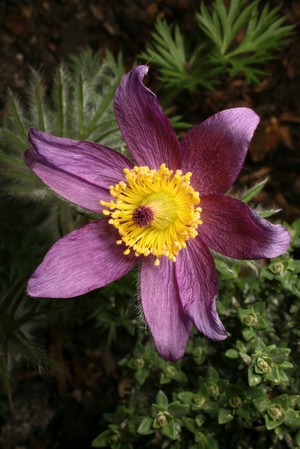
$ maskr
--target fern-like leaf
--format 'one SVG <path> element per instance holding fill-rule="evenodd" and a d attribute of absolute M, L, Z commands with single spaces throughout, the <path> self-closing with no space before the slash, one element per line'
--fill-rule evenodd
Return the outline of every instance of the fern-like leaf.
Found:
<path fill-rule="evenodd" d="M 214 64 L 223 66 L 225 70 L 232 78 L 243 72 L 248 82 L 258 83 L 260 78 L 265 72 L 263 68 L 266 62 L 274 58 L 274 51 L 279 51 L 286 45 L 293 31 L 293 26 L 284 24 L 285 18 L 279 16 L 279 7 L 275 8 L 271 10 L 267 3 L 260 14 L 259 9 L 259 0 L 252 2 L 245 0 L 232 0 L 228 8 L 225 7 L 223 0 L 214 0 L 210 14 L 203 2 L 200 11 L 197 17 L 199 27 L 205 34 L 211 42 L 212 48 L 210 59 Z M 237 39 L 238 35 L 242 35 L 242 39 Z"/>
<path fill-rule="evenodd" d="M 168 25 L 164 20 L 158 20 L 155 26 L 155 29 L 152 35 L 153 42 L 146 47 L 146 49 L 140 56 L 143 60 L 153 63 L 158 67 L 160 74 L 160 79 L 165 86 L 170 88 L 175 86 L 179 89 L 187 89 L 193 92 L 197 86 L 201 85 L 210 90 L 215 86 L 213 73 L 217 69 L 207 65 L 207 59 L 203 58 L 201 62 L 201 68 L 197 67 L 199 60 L 197 57 L 199 50 L 205 51 L 201 45 L 192 52 L 186 49 L 185 41 L 179 27 Z"/>

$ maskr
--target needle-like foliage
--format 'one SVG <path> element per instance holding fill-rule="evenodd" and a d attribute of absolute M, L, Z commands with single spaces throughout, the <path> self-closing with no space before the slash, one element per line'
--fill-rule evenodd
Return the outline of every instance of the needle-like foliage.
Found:
<path fill-rule="evenodd" d="M 230 77 L 234 77 L 241 73 L 245 76 L 248 82 L 258 83 L 260 76 L 264 74 L 264 67 L 265 63 L 274 57 L 274 52 L 280 50 L 286 45 L 287 41 L 291 34 L 293 27 L 289 25 L 284 25 L 285 18 L 280 16 L 280 11 L 279 7 L 272 9 L 266 3 L 262 10 L 259 9 L 259 1 L 250 2 L 246 0 L 232 0 L 226 9 L 223 0 L 215 0 L 210 14 L 204 3 L 201 4 L 200 12 L 197 16 L 198 24 L 200 28 L 211 42 L 213 47 L 211 51 L 210 58 L 211 62 L 216 65 L 221 64 L 228 73 Z"/>
<path fill-rule="evenodd" d="M 152 36 L 152 40 L 140 56 L 144 60 L 152 64 L 156 64 L 159 69 L 161 81 L 166 88 L 185 88 L 193 92 L 199 84 L 206 89 L 212 90 L 215 86 L 220 69 L 207 61 L 207 57 L 202 59 L 201 55 L 206 54 L 206 47 L 205 43 L 197 43 L 197 48 L 191 49 L 181 31 L 178 25 L 174 26 L 168 25 L 166 21 L 158 19 Z"/>
<path fill-rule="evenodd" d="M 281 15 L 279 6 L 271 10 L 268 4 L 263 5 L 259 0 L 254 1 L 244 0 L 232 0 L 226 8 L 224 0 L 215 0 L 209 10 L 201 1 L 200 12 L 195 15 L 199 30 L 183 35 L 178 25 L 174 27 L 159 19 L 156 24 L 152 37 L 144 52 L 140 55 L 142 59 L 155 63 L 160 73 L 161 80 L 165 88 L 187 89 L 192 92 L 199 86 L 212 90 L 220 78 L 220 75 L 232 78 L 243 75 L 249 83 L 258 83 L 265 72 L 265 64 L 274 57 L 288 42 L 293 32 L 293 26 L 285 24 L 285 17 Z"/>
<path fill-rule="evenodd" d="M 7 113 L 0 129 L 0 159 L 3 177 L 6 187 L 13 192 L 46 194 L 36 176 L 30 173 L 23 162 L 23 152 L 28 147 L 27 134 L 29 128 L 33 127 L 49 133 L 69 138 L 90 140 L 107 145 L 111 145 L 118 149 L 122 148 L 123 142 L 115 121 L 112 105 L 112 100 L 116 89 L 124 72 L 121 53 L 116 60 L 108 51 L 106 58 L 102 59 L 88 50 L 78 55 L 71 57 L 69 62 L 61 65 L 54 75 L 53 86 L 49 95 L 41 73 L 32 69 L 29 84 L 28 95 L 23 102 L 13 92 L 9 91 L 7 97 Z"/>

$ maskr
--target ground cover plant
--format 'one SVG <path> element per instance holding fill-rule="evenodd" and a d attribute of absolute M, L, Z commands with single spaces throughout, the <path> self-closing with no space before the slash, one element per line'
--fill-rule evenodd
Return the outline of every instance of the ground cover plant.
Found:
<path fill-rule="evenodd" d="M 152 448 L 300 448 L 299 344 L 299 275 L 300 219 L 289 219 L 269 202 L 261 207 L 260 200 L 269 183 L 266 177 L 237 184 L 222 201 L 238 206 L 241 237 L 237 238 L 237 228 L 226 222 L 226 242 L 216 240 L 207 229 L 206 245 L 192 244 L 210 219 L 205 209 L 217 210 L 204 197 L 212 187 L 208 173 L 199 164 L 198 179 L 185 173 L 195 169 L 199 160 L 189 153 L 180 173 L 175 149 L 175 129 L 185 149 L 197 147 L 197 140 L 220 151 L 226 149 L 226 157 L 220 165 L 211 154 L 206 163 L 216 169 L 214 196 L 227 192 L 240 170 L 258 120 L 252 104 L 245 100 L 209 112 L 200 103 L 195 121 L 194 98 L 209 99 L 204 92 L 216 93 L 228 83 L 237 81 L 251 91 L 253 82 L 260 86 L 269 75 L 267 63 L 291 38 L 293 30 L 278 8 L 241 0 L 225 2 L 217 0 L 208 5 L 202 1 L 194 15 L 199 34 L 194 40 L 174 23 L 158 22 L 150 40 L 125 69 L 122 52 L 101 57 L 89 50 L 71 56 L 57 67 L 51 84 L 47 85 L 39 70 L 32 69 L 25 99 L 9 91 L 6 96 L 7 107 L 0 128 L 2 254 L 0 307 L 1 445 L 5 448 L 76 448 L 101 447 L 117 449 Z M 79 242 L 72 260 L 65 260 L 61 251 L 42 262 L 52 244 L 78 234 L 77 229 L 92 229 L 99 216 L 93 202 L 93 175 L 98 163 L 88 151 L 103 148 L 102 165 L 109 164 L 110 147 L 115 150 L 111 171 L 98 179 L 102 190 L 96 205 L 103 206 L 104 242 L 110 241 L 110 232 L 119 230 L 121 196 L 125 191 L 123 182 L 111 175 L 121 160 L 127 168 L 124 180 L 149 187 L 150 177 L 157 187 L 169 182 L 168 189 L 183 189 L 190 205 L 192 225 L 176 247 L 165 228 L 158 228 L 166 243 L 149 245 L 145 235 L 143 247 L 136 247 L 121 229 L 119 244 L 109 247 L 100 271 L 110 281 L 121 276 L 117 268 L 109 267 L 114 248 L 132 271 L 112 283 L 95 281 L 91 266 L 96 240 Z M 197 276 L 189 278 L 192 268 L 186 268 L 183 275 L 171 274 L 175 289 L 165 277 L 166 268 L 187 257 L 189 247 L 191 252 L 201 249 L 202 263 L 197 262 Z M 134 202 L 135 232 L 163 217 L 153 209 L 152 197 L 138 207 Z M 202 294 L 197 308 L 181 296 L 186 313 L 175 311 L 174 301 L 188 287 Z M 197 127 L 188 135 L 186 130 L 216 113 L 205 126 L 215 125 L 221 133 L 223 148 L 211 128 L 204 139 Z M 161 160 L 150 145 L 152 136 L 158 142 L 169 141 Z M 151 91 L 143 87 L 152 83 L 170 120 L 166 118 Z M 146 290 L 142 287 L 148 259 L 153 273 Z M 141 58 L 150 62 L 149 78 L 142 79 L 148 69 L 136 61 Z M 158 117 L 165 132 L 156 134 L 153 117 Z M 145 133 L 135 148 L 136 128 Z M 86 179 L 89 189 L 85 198 L 80 176 Z M 69 146 L 73 163 L 69 163 L 64 151 Z M 56 160 L 47 159 L 51 150 L 58 151 Z M 134 264 L 144 260 L 144 274 Z M 255 133 L 267 132 L 263 121 Z M 104 179 L 108 174 L 111 179 L 104 192 Z M 134 168 L 130 151 L 141 167 Z M 125 222 L 130 237 L 133 223 Z M 233 147 L 239 156 L 229 160 Z M 165 193 L 154 201 L 166 201 Z M 96 142 L 93 147 L 83 141 Z M 144 144 L 148 152 L 141 153 Z"/>

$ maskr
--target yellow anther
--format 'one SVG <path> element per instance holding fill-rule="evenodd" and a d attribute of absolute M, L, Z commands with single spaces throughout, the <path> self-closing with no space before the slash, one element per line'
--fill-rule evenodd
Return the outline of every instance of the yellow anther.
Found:
<path fill-rule="evenodd" d="M 118 229 L 121 238 L 115 242 L 119 245 L 123 243 L 127 246 L 123 254 L 128 255 L 133 250 L 136 256 L 147 256 L 151 254 L 156 257 L 154 265 L 158 266 L 162 255 L 175 262 L 178 252 L 186 247 L 186 241 L 191 238 L 195 238 L 198 234 L 197 229 L 202 222 L 200 216 L 202 210 L 199 206 L 200 200 L 199 193 L 194 190 L 190 183 L 193 174 L 189 172 L 183 175 L 181 170 L 169 170 L 163 163 L 157 171 L 146 166 L 136 166 L 132 169 L 125 168 L 123 171 L 126 181 L 122 181 L 118 184 L 110 187 L 111 201 L 100 201 L 101 205 L 107 208 L 103 210 L 103 214 L 111 217 L 108 222 Z"/>

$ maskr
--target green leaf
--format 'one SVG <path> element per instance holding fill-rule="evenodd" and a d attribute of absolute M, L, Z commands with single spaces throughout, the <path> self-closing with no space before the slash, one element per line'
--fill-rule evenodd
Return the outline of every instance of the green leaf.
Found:
<path fill-rule="evenodd" d="M 219 446 L 217 442 L 213 437 L 209 435 L 205 435 L 205 434 L 201 432 L 197 432 L 195 436 L 195 440 L 197 444 L 196 448 L 199 449 L 219 449 Z"/>
<path fill-rule="evenodd" d="M 163 410 L 167 410 L 168 404 L 168 399 L 164 392 L 161 390 L 159 390 L 158 394 L 157 392 L 156 401 L 157 405 Z"/>
<path fill-rule="evenodd" d="M 254 329 L 243 329 L 242 334 L 245 340 L 247 341 L 251 339 L 256 336 L 256 333 Z"/>
<path fill-rule="evenodd" d="M 263 218 L 268 218 L 272 216 L 273 216 L 281 211 L 281 209 L 271 209 L 263 210 L 259 208 L 255 208 L 257 209 L 255 210 L 258 215 Z"/>
<path fill-rule="evenodd" d="M 271 353 L 272 361 L 278 364 L 282 364 L 282 363 L 286 362 L 291 352 L 291 349 L 289 348 L 275 348 Z"/>
<path fill-rule="evenodd" d="M 134 375 L 135 379 L 137 380 L 140 385 L 143 385 L 145 381 L 149 376 L 149 371 L 145 369 L 139 369 L 141 370 L 137 370 Z"/>
<path fill-rule="evenodd" d="M 183 391 L 185 392 L 181 392 L 178 394 L 178 398 L 184 403 L 190 405 L 192 402 L 195 395 L 194 394 L 194 393 L 187 391 Z"/>
<path fill-rule="evenodd" d="M 154 433 L 155 431 L 153 428 L 153 419 L 149 417 L 145 417 L 140 424 L 136 432 L 142 435 L 149 435 Z"/>
<path fill-rule="evenodd" d="M 92 441 L 91 446 L 94 447 L 102 447 L 107 448 L 108 446 L 108 440 L 111 435 L 111 431 L 109 430 L 105 430 L 107 431 L 102 432 L 99 436 Z"/>
<path fill-rule="evenodd" d="M 36 123 L 36 127 L 41 131 L 46 131 L 46 122 L 45 99 L 45 87 L 41 75 L 36 71 L 32 69 L 30 78 L 31 88 L 31 112 L 33 116 L 33 121 Z"/>
<path fill-rule="evenodd" d="M 21 107 L 20 104 L 14 95 L 10 92 L 9 91 L 8 98 L 8 103 L 12 118 L 17 129 L 19 136 L 18 136 L 25 146 L 27 145 L 27 132 L 26 125 L 24 124 L 25 118 L 24 120 L 24 115 Z"/>
<path fill-rule="evenodd" d="M 112 103 L 116 89 L 119 83 L 119 79 L 116 80 L 116 81 L 108 91 L 99 106 L 92 119 L 87 125 L 85 130 L 82 129 L 81 138 L 84 139 L 88 139 L 90 136 L 97 128 L 99 121 L 108 107 Z"/>
<path fill-rule="evenodd" d="M 233 349 L 230 349 L 225 352 L 225 356 L 232 359 L 236 359 L 239 358 L 239 352 L 237 350 Z"/>
<path fill-rule="evenodd" d="M 290 409 L 288 409 L 285 414 L 284 420 L 284 424 L 293 429 L 299 429 L 300 427 L 300 412 Z"/>
<path fill-rule="evenodd" d="M 174 403 L 170 403 L 168 407 L 168 411 L 173 417 L 177 418 L 188 415 L 189 410 L 189 405 L 185 404 L 181 404 L 178 402 L 172 402 Z"/>
<path fill-rule="evenodd" d="M 253 372 L 253 368 L 251 366 L 248 370 L 248 382 L 251 387 L 254 387 L 258 385 L 262 382 L 263 378 L 262 376 Z"/>
<path fill-rule="evenodd" d="M 266 416 L 265 419 L 266 427 L 268 430 L 272 430 L 276 428 L 277 427 L 278 427 L 283 423 L 280 421 L 273 420 L 268 416 Z"/>
<path fill-rule="evenodd" d="M 247 203 L 257 196 L 262 190 L 266 184 L 268 180 L 268 178 L 265 178 L 265 179 L 261 181 L 252 187 L 243 194 L 240 199 L 244 202 Z"/>
<path fill-rule="evenodd" d="M 171 420 L 165 428 L 164 426 L 161 430 L 161 433 L 166 436 L 172 440 L 176 440 L 178 437 L 178 432 L 175 421 L 173 420 Z"/>
<path fill-rule="evenodd" d="M 218 417 L 218 423 L 221 425 L 226 424 L 232 421 L 233 420 L 233 416 L 231 412 L 231 410 L 222 408 L 219 410 Z"/>
<path fill-rule="evenodd" d="M 55 75 L 54 80 L 52 95 L 54 106 L 55 114 L 55 125 L 56 131 L 58 136 L 64 137 L 66 131 L 65 129 L 67 116 L 68 104 L 68 80 L 69 74 L 64 66 L 60 66 L 57 70 Z"/>
<path fill-rule="evenodd" d="M 188 430 L 193 433 L 195 433 L 197 429 L 194 419 L 186 417 L 183 417 L 182 420 L 183 424 L 186 428 Z"/>

